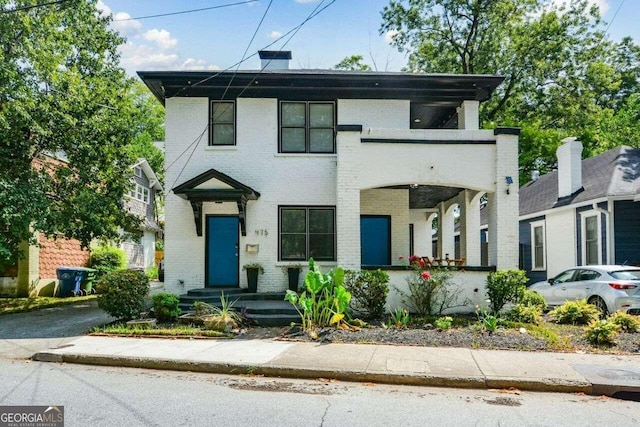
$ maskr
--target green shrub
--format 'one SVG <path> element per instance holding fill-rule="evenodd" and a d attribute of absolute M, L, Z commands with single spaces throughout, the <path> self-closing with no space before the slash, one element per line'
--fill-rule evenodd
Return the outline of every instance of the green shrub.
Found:
<path fill-rule="evenodd" d="M 504 314 L 504 318 L 510 321 L 531 324 L 539 325 L 542 321 L 542 309 L 537 305 L 524 305 L 523 303 L 519 303 L 514 306 Z"/>
<path fill-rule="evenodd" d="M 449 316 L 444 316 L 437 318 L 434 322 L 435 326 L 440 330 L 447 330 L 451 328 L 453 322 L 453 318 Z"/>
<path fill-rule="evenodd" d="M 621 311 L 618 311 L 612 314 L 611 314 L 608 320 L 620 326 L 622 331 L 632 333 L 636 332 L 640 332 L 640 317 L 626 313 Z"/>
<path fill-rule="evenodd" d="M 389 291 L 389 277 L 387 273 L 379 269 L 375 271 L 365 270 L 357 272 L 350 271 L 345 274 L 345 288 L 352 294 L 352 307 L 357 310 L 362 312 L 372 318 L 379 319 L 384 315 L 385 305 Z"/>
<path fill-rule="evenodd" d="M 596 319 L 591 322 L 586 329 L 585 333 L 585 337 L 591 344 L 598 345 L 611 345 L 616 344 L 614 340 L 620 328 L 619 325 L 609 320 L 598 320 Z"/>
<path fill-rule="evenodd" d="M 290 302 L 298 312 L 300 316 L 303 330 L 308 331 L 317 328 L 332 326 L 339 327 L 346 322 L 349 316 L 349 306 L 351 299 L 351 295 L 344 286 L 344 271 L 341 267 L 337 267 L 325 275 L 311 257 L 309 263 L 309 268 L 304 281 L 306 289 L 299 295 L 291 290 L 287 290 L 285 300 Z"/>
<path fill-rule="evenodd" d="M 157 280 L 158 278 L 158 267 L 150 267 L 145 270 L 145 273 L 149 280 Z"/>
<path fill-rule="evenodd" d="M 539 307 L 542 312 L 543 312 L 547 309 L 547 305 L 546 301 L 543 296 L 536 292 L 531 290 L 525 289 L 520 296 L 517 302 L 523 305 L 528 307 L 535 306 Z"/>
<path fill-rule="evenodd" d="M 404 328 L 407 326 L 410 320 L 410 316 L 409 311 L 403 308 L 399 307 L 390 313 L 390 318 L 388 324 L 389 327 Z"/>
<path fill-rule="evenodd" d="M 97 280 L 98 302 L 98 306 L 115 318 L 127 320 L 137 317 L 144 308 L 145 304 L 144 299 L 149 290 L 149 280 L 142 272 L 131 270 L 118 270 L 107 273 Z"/>
<path fill-rule="evenodd" d="M 126 258 L 123 250 L 115 247 L 105 246 L 101 246 L 92 250 L 90 257 L 89 266 L 97 270 L 97 275 L 100 276 L 112 271 L 119 270 L 126 268 Z"/>
<path fill-rule="evenodd" d="M 583 300 L 573 301 L 569 301 L 553 310 L 548 313 L 557 323 L 579 325 L 586 325 L 595 320 L 599 320 L 600 312 L 594 305 L 588 304 L 584 298 Z"/>
<path fill-rule="evenodd" d="M 446 309 L 464 305 L 468 302 L 459 300 L 461 291 L 459 287 L 455 287 L 451 279 L 453 277 L 448 269 L 431 268 L 429 271 L 420 267 L 417 263 L 412 264 L 413 272 L 407 277 L 408 289 L 408 293 L 401 289 L 396 288 L 397 292 L 401 295 L 403 304 L 413 313 L 417 313 L 420 317 L 424 317 L 434 315 L 440 316 Z"/>
<path fill-rule="evenodd" d="M 525 290 L 525 286 L 528 280 L 523 270 L 500 270 L 489 274 L 487 278 L 487 295 L 490 301 L 490 308 L 495 315 L 508 303 L 517 301 Z"/>
<path fill-rule="evenodd" d="M 179 296 L 171 293 L 160 293 L 152 296 L 154 314 L 157 319 L 162 322 L 175 321 L 181 313 L 181 309 L 178 307 L 179 303 Z"/>

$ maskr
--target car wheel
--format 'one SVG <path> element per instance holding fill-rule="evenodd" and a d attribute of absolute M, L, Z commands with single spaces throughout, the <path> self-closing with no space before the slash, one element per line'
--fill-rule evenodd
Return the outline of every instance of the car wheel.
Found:
<path fill-rule="evenodd" d="M 605 318 L 608 314 L 608 310 L 605 301 L 601 298 L 596 296 L 589 299 L 588 303 L 593 305 L 597 307 L 601 314 L 601 318 Z"/>

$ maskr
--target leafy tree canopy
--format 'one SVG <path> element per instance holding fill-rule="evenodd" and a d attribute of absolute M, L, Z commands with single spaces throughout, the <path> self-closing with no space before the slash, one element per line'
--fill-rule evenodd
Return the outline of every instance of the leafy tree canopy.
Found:
<path fill-rule="evenodd" d="M 117 48 L 124 40 L 108 28 L 110 17 L 103 16 L 96 8 L 96 0 L 72 0 L 26 8 L 36 4 L 28 0 L 0 0 L 0 38 L 2 42 L 0 49 L 0 266 L 14 263 L 19 243 L 31 239 L 33 231 L 39 231 L 49 237 L 77 238 L 85 247 L 95 238 L 116 238 L 119 226 L 132 233 L 138 229 L 139 221 L 124 209 L 123 198 L 130 186 L 131 169 L 136 153 L 130 146 L 132 141 L 145 139 L 144 133 L 140 131 L 141 119 L 154 120 L 148 115 L 140 113 L 141 97 L 131 96 L 136 89 L 120 67 Z"/>
<path fill-rule="evenodd" d="M 345 58 L 333 67 L 335 69 L 339 70 L 362 71 L 370 71 L 371 67 L 368 64 L 364 63 L 364 59 L 362 55 L 352 55 Z"/>

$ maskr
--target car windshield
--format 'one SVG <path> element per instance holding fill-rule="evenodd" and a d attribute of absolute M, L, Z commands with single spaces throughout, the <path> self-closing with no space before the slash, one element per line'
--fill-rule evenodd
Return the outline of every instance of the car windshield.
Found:
<path fill-rule="evenodd" d="M 619 270 L 621 271 L 616 271 L 610 272 L 610 274 L 613 278 L 621 280 L 640 280 L 640 270 Z"/>

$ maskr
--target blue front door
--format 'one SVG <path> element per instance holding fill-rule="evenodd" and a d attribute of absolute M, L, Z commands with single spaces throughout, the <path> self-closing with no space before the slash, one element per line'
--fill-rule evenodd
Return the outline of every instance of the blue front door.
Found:
<path fill-rule="evenodd" d="M 206 287 L 234 287 L 239 286 L 239 271 L 238 266 L 239 260 L 238 256 L 239 248 L 239 221 L 237 216 L 208 216 L 206 219 L 206 265 L 205 275 Z"/>
<path fill-rule="evenodd" d="M 391 264 L 391 220 L 389 216 L 361 216 L 361 251 L 362 265 L 367 265 L 382 266 Z"/>

